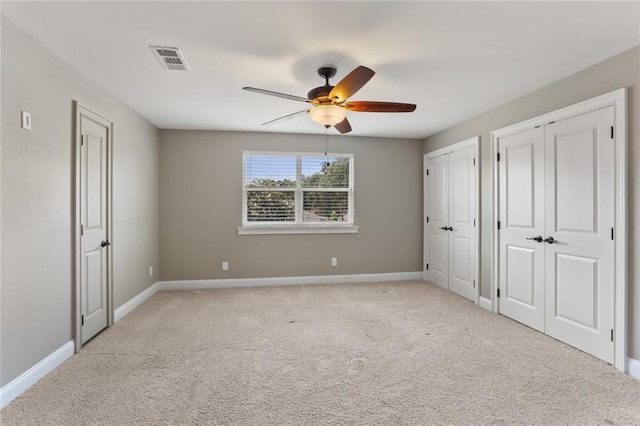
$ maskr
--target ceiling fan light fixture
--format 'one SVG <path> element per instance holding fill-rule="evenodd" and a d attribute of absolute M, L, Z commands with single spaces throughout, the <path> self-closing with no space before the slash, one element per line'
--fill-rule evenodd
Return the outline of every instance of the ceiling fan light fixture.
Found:
<path fill-rule="evenodd" d="M 332 127 L 341 122 L 345 119 L 346 115 L 346 109 L 342 107 L 335 105 L 317 105 L 309 110 L 309 113 L 313 121 L 324 126 Z"/>
<path fill-rule="evenodd" d="M 278 122 L 308 113 L 313 121 L 327 128 L 332 127 L 343 135 L 352 131 L 351 125 L 346 117 L 346 110 L 353 112 L 397 113 L 404 112 L 413 112 L 416 108 L 415 104 L 391 102 L 371 101 L 347 101 L 350 97 L 362 88 L 373 76 L 375 72 L 369 68 L 362 66 L 358 66 L 333 87 L 328 80 L 336 74 L 336 69 L 332 67 L 319 67 L 318 74 L 325 79 L 325 84 L 309 91 L 306 98 L 268 90 L 251 87 L 243 87 L 244 90 L 306 103 L 312 105 L 309 109 L 286 115 L 264 123 L 264 125 Z"/>

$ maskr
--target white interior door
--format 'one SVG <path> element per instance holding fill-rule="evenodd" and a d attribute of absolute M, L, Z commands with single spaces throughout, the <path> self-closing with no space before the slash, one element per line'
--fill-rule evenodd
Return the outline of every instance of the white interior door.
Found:
<path fill-rule="evenodd" d="M 449 285 L 449 235 L 448 231 L 449 209 L 449 178 L 448 153 L 440 156 L 430 159 L 428 164 L 429 174 L 429 211 L 428 215 L 429 219 L 429 250 L 430 256 L 428 273 L 429 281 L 448 289 Z"/>
<path fill-rule="evenodd" d="M 545 162 L 546 166 L 545 193 L 546 206 L 545 223 L 545 236 L 552 238 L 557 242 L 545 245 L 546 318 L 545 329 L 547 334 L 611 363 L 613 362 L 614 280 L 614 142 L 611 130 L 613 125 L 613 106 L 545 126 Z"/>
<path fill-rule="evenodd" d="M 500 154 L 499 169 L 499 214 L 500 220 L 499 263 L 499 312 L 539 331 L 544 331 L 544 253 L 545 245 L 542 241 L 544 232 L 544 150 L 543 127 L 538 127 L 498 139 L 498 150 Z"/>
<path fill-rule="evenodd" d="M 93 119 L 81 113 L 79 122 L 81 139 L 80 154 L 80 217 L 81 225 L 80 248 L 80 298 L 82 322 L 81 327 L 82 345 L 108 326 L 108 296 L 107 292 L 109 243 L 107 237 L 108 215 L 107 159 L 110 127 L 104 123 Z"/>
<path fill-rule="evenodd" d="M 448 213 L 449 239 L 449 289 L 454 292 L 475 302 L 476 298 L 475 280 L 476 266 L 475 218 L 476 202 L 475 147 L 470 146 L 466 148 L 457 150 L 448 155 L 449 165 L 449 209 Z"/>

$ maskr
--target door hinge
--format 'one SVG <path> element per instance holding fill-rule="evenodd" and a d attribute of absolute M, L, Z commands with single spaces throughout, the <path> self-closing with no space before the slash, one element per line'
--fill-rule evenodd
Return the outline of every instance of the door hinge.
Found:
<path fill-rule="evenodd" d="M 611 227 L 611 240 L 614 240 L 614 229 L 615 228 Z"/>
<path fill-rule="evenodd" d="M 474 167 L 476 164 L 476 160 L 477 159 L 473 158 L 473 163 Z"/>
<path fill-rule="evenodd" d="M 81 315 L 81 325 L 84 326 L 84 315 Z"/>
<path fill-rule="evenodd" d="M 497 292 L 497 297 L 500 298 L 500 290 L 498 287 Z"/>
<path fill-rule="evenodd" d="M 497 153 L 497 160 L 499 163 L 500 159 L 500 153 Z"/>
<path fill-rule="evenodd" d="M 474 219 L 473 221 L 473 225 L 475 228 L 476 224 L 476 219 Z"/>
<path fill-rule="evenodd" d="M 426 218 L 426 222 L 429 223 L 429 218 L 428 215 Z"/>
<path fill-rule="evenodd" d="M 426 266 L 426 270 L 430 269 L 429 268 L 429 264 L 427 262 Z"/>
<path fill-rule="evenodd" d="M 611 329 L 611 342 L 615 341 L 614 340 L 614 331 L 615 330 Z"/>
<path fill-rule="evenodd" d="M 614 139 L 614 126 L 611 126 L 611 139 Z"/>
<path fill-rule="evenodd" d="M 85 135 L 83 135 L 85 134 L 81 135 L 81 146 L 85 144 L 84 143 Z"/>
<path fill-rule="evenodd" d="M 429 176 L 429 169 L 426 170 L 426 175 Z"/>
<path fill-rule="evenodd" d="M 83 225 L 81 225 L 81 236 L 85 235 L 84 234 Z"/>
<path fill-rule="evenodd" d="M 476 281 L 474 280 L 473 280 L 473 285 L 474 289 L 476 285 Z"/>
<path fill-rule="evenodd" d="M 554 122 L 556 121 L 552 121 L 548 123 L 548 125 L 556 123 Z"/>
<path fill-rule="evenodd" d="M 497 221 L 497 229 L 500 230 L 501 228 L 501 221 Z"/>

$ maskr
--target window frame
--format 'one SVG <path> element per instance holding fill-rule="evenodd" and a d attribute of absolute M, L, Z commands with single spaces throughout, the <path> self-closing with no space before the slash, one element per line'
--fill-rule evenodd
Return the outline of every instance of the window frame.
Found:
<path fill-rule="evenodd" d="M 270 151 L 242 151 L 242 225 L 236 229 L 239 235 L 266 234 L 301 234 L 324 233 L 357 233 L 359 227 L 355 225 L 354 180 L 354 154 L 348 153 L 289 152 Z M 247 188 L 245 181 L 246 172 L 245 168 L 246 160 L 250 156 L 296 157 L 296 187 L 270 188 Z M 344 188 L 306 188 L 302 186 L 302 157 L 322 157 L 345 158 L 349 159 L 349 186 Z M 247 193 L 256 191 L 277 192 L 294 192 L 295 213 L 293 222 L 248 222 L 247 217 Z M 339 222 L 332 221 L 322 222 L 303 222 L 303 208 L 304 192 L 346 192 L 348 196 L 348 204 L 347 221 Z"/>

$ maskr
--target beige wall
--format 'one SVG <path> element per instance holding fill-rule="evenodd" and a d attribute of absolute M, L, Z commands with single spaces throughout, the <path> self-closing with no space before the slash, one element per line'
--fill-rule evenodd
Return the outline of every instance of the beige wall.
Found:
<path fill-rule="evenodd" d="M 640 59 L 640 47 L 637 47 L 514 101 L 425 139 L 424 146 L 425 153 L 476 135 L 481 136 L 481 252 L 481 292 L 484 297 L 490 298 L 491 232 L 491 225 L 489 221 L 491 205 L 491 183 L 490 132 L 509 125 L 606 93 L 624 87 L 628 88 L 628 128 L 629 166 L 628 170 L 629 246 L 628 258 L 629 272 L 628 298 L 629 302 L 629 356 L 635 359 L 640 359 L 640 148 Z"/>
<path fill-rule="evenodd" d="M 355 183 L 355 211 L 360 234 L 300 235 L 237 235 L 237 228 L 241 223 L 242 150 L 324 152 L 324 136 L 282 134 L 161 130 L 160 179 L 161 197 L 161 280 L 170 280 L 298 276 L 422 271 L 422 184 L 421 179 L 422 145 L 420 140 L 386 139 L 330 136 L 329 152 L 354 153 Z M 330 267 L 330 257 L 338 257 L 338 267 Z M 221 261 L 228 261 L 230 269 L 225 272 L 221 270 Z"/>
<path fill-rule="evenodd" d="M 159 161 L 158 130 L 135 112 L 95 85 L 34 41 L 3 17 L 2 22 L 2 131 L 1 136 L 2 227 L 0 331 L 1 349 L 0 387 L 5 385 L 72 339 L 72 177 L 72 100 L 77 100 L 88 108 L 104 115 L 114 122 L 113 238 L 114 270 L 114 296 L 116 308 L 157 281 L 157 276 L 148 277 L 148 265 L 159 265 L 158 165 Z M 20 128 L 20 110 L 31 112 L 33 129 L 27 132 Z"/>

